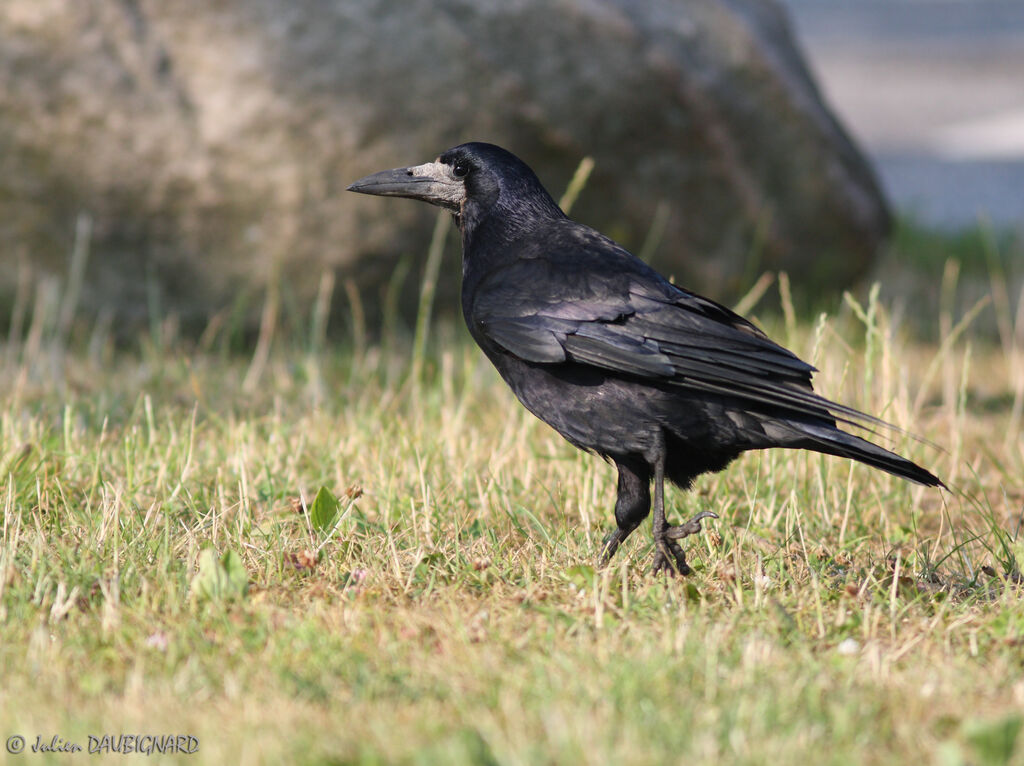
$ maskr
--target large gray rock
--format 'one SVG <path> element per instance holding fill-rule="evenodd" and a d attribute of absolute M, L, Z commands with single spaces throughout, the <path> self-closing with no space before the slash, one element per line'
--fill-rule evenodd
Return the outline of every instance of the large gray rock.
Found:
<path fill-rule="evenodd" d="M 725 297 L 762 269 L 790 269 L 798 284 L 837 288 L 865 271 L 888 227 L 887 211 L 869 167 L 824 105 L 795 48 L 784 15 L 773 0 L 222 0 L 194 3 L 137 0 L 5 0 L 0 6 L 0 293 L 12 293 L 16 259 L 27 253 L 36 272 L 65 273 L 77 214 L 87 211 L 95 222 L 82 302 L 90 312 L 107 305 L 126 318 L 143 316 L 157 286 L 163 307 L 199 319 L 247 294 L 257 295 L 277 270 L 291 297 L 308 300 L 326 267 L 355 279 L 372 307 L 399 256 L 423 256 L 434 214 L 427 207 L 343 194 L 346 183 L 370 171 L 431 159 L 445 147 L 469 139 L 502 144 L 526 159 L 557 196 L 584 155 L 592 155 L 597 165 L 573 215 L 639 249 L 661 209 L 665 232 L 654 256 L 659 266 L 695 286 Z"/>

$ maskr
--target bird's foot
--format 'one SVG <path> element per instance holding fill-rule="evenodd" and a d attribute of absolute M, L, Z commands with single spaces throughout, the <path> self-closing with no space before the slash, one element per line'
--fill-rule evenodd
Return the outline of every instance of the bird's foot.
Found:
<path fill-rule="evenodd" d="M 652 574 L 673 574 L 688 575 L 692 571 L 685 559 L 685 553 L 677 541 L 701 531 L 701 522 L 708 518 L 718 518 L 717 514 L 707 511 L 703 511 L 682 525 L 665 527 L 662 539 L 655 539 L 657 548 L 652 569 Z"/>
<path fill-rule="evenodd" d="M 688 521 L 681 525 L 667 527 L 665 531 L 665 536 L 671 540 L 679 540 L 702 531 L 701 521 L 708 518 L 717 519 L 718 515 L 709 511 L 703 511 Z"/>
<path fill-rule="evenodd" d="M 684 552 L 676 541 L 669 539 L 665 539 L 662 545 L 658 544 L 652 568 L 652 574 L 656 575 L 661 574 L 669 575 L 673 574 L 688 575 L 692 571 L 686 562 Z"/>

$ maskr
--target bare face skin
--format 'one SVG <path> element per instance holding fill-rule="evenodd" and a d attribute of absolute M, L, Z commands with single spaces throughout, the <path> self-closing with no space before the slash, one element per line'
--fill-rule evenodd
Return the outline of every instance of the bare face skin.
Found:
<path fill-rule="evenodd" d="M 405 197 L 422 200 L 437 205 L 454 213 L 458 213 L 467 196 L 464 178 L 457 175 L 456 168 L 449 164 L 436 161 L 414 166 L 383 171 L 358 180 L 349 186 L 348 190 L 372 195 Z"/>

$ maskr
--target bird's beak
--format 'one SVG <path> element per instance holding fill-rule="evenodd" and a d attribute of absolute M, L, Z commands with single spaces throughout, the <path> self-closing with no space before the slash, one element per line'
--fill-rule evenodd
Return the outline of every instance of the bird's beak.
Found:
<path fill-rule="evenodd" d="M 462 179 L 458 178 L 453 174 L 451 166 L 437 161 L 416 166 L 382 171 L 365 177 L 348 186 L 347 190 L 360 193 L 373 195 L 405 197 L 424 201 L 457 212 L 466 196 L 465 186 Z"/>

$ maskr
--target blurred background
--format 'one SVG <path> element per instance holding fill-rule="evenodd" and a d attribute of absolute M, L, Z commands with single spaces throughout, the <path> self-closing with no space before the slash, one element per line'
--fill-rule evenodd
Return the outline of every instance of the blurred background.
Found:
<path fill-rule="evenodd" d="M 426 161 L 462 140 L 487 140 L 506 146 L 531 164 L 557 199 L 585 156 L 595 161 L 572 215 L 611 235 L 684 284 L 727 302 L 748 294 L 764 275 L 789 271 L 798 307 L 834 308 L 843 289 L 861 290 L 878 278 L 905 305 L 934 300 L 946 262 L 954 258 L 963 281 L 988 284 L 995 268 L 1014 306 L 1019 292 L 1024 184 L 1024 4 L 1002 0 L 862 0 L 854 4 L 821 0 L 613 0 L 604 3 L 477 0 L 227 0 L 199 5 L 140 0 L 6 0 L 0 8 L 0 317 L 14 337 L 38 315 L 60 325 L 77 316 L 124 334 L 169 318 L 188 336 L 228 325 L 244 337 L 273 306 L 273 321 L 304 327 L 315 304 L 337 319 L 376 327 L 387 312 L 414 313 L 436 212 L 422 205 L 346 195 L 346 184 L 372 171 Z M 437 306 L 454 314 L 458 279 L 442 279 Z M 457 245 L 450 233 L 447 258 L 456 259 Z"/>
<path fill-rule="evenodd" d="M 824 0 L 784 0 L 810 63 L 828 101 L 875 164 L 892 205 L 921 224 L 949 231 L 972 227 L 984 219 L 998 227 L 1024 227 L 1024 62 L 1024 3 L 1013 0 L 860 0 L 854 4 Z"/>

